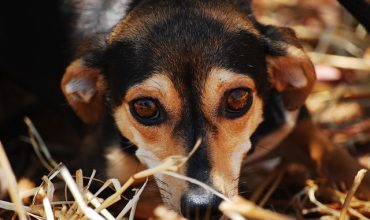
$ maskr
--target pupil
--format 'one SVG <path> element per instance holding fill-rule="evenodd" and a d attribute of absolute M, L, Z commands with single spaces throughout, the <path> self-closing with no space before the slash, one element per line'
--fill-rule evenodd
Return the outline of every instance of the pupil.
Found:
<path fill-rule="evenodd" d="M 157 109 L 156 105 L 152 100 L 146 99 L 140 99 L 142 100 L 138 100 L 135 104 L 135 109 L 139 116 L 143 117 L 144 118 L 150 118 L 156 115 L 157 111 Z"/>
<path fill-rule="evenodd" d="M 227 101 L 228 105 L 228 107 L 230 110 L 237 111 L 243 109 L 247 103 L 248 96 L 248 92 L 244 90 L 240 89 L 239 89 L 231 92 L 229 96 Z"/>

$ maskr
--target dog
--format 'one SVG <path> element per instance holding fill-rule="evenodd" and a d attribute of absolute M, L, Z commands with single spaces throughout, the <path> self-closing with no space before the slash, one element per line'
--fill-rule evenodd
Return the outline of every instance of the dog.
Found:
<path fill-rule="evenodd" d="M 278 153 L 286 157 L 313 167 L 318 173 L 329 177 L 336 182 L 343 182 L 349 186 L 360 165 L 344 150 L 331 144 L 312 123 L 304 104 L 315 83 L 315 69 L 292 29 L 261 24 L 254 18 L 249 0 L 137 0 L 83 1 L 73 0 L 66 3 L 77 16 L 72 34 L 75 44 L 75 58 L 66 69 L 61 84 L 62 90 L 69 104 L 85 123 L 101 127 L 99 137 L 108 153 L 107 172 L 109 176 L 117 176 L 123 181 L 140 168 L 156 166 L 167 157 L 174 155 L 188 155 L 197 140 L 201 138 L 201 145 L 178 172 L 203 182 L 229 197 L 238 196 L 238 181 L 242 166 L 272 153 Z M 213 220 L 221 217 L 218 207 L 222 199 L 195 185 L 163 175 L 156 175 L 155 179 L 164 203 L 169 207 L 189 219 L 208 216 Z M 118 158 L 114 166 L 108 162 L 113 158 Z M 367 176 L 364 182 L 368 184 L 370 180 Z M 367 189 L 363 186 L 366 195 Z"/>

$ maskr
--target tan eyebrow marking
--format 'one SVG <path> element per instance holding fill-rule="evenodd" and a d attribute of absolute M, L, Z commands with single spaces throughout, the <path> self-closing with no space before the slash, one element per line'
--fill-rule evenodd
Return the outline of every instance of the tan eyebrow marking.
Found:
<path fill-rule="evenodd" d="M 247 87 L 251 89 L 251 91 L 255 91 L 255 84 L 252 78 L 247 75 L 238 74 L 229 70 L 216 67 L 211 70 L 205 82 L 204 91 L 202 95 L 202 100 L 203 110 L 209 119 L 214 116 L 214 112 L 223 96 L 226 90 L 234 88 L 243 87 Z"/>
<path fill-rule="evenodd" d="M 139 97 L 147 96 L 156 98 L 166 106 L 170 106 L 170 110 L 178 113 L 182 104 L 178 94 L 179 93 L 176 88 L 173 84 L 171 79 L 164 73 L 155 73 L 149 78 L 140 83 L 133 86 L 128 90 L 124 98 L 124 101 L 127 102 Z"/>

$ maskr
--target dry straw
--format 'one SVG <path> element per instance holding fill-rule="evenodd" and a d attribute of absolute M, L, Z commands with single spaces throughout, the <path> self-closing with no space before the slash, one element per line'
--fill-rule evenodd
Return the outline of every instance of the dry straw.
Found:
<path fill-rule="evenodd" d="M 267 215 L 271 220 L 290 219 L 269 211 L 259 208 L 252 203 L 238 198 L 231 200 L 202 182 L 176 173 L 179 168 L 185 164 L 198 148 L 202 141 L 198 139 L 192 151 L 185 157 L 175 155 L 167 158 L 158 166 L 140 172 L 134 175 L 126 181 L 122 186 L 117 179 L 110 179 L 104 182 L 100 189 L 94 193 L 90 191 L 90 187 L 94 180 L 95 171 L 88 177 L 84 177 L 82 170 L 77 170 L 74 178 L 65 166 L 57 163 L 53 159 L 40 135 L 37 131 L 30 119 L 26 118 L 25 121 L 29 129 L 30 139 L 36 153 L 46 168 L 50 170 L 49 175 L 42 178 L 43 182 L 40 186 L 34 188 L 23 194 L 25 196 L 33 196 L 32 202 L 30 206 L 23 206 L 22 199 L 19 195 L 14 174 L 11 170 L 2 146 L 0 151 L 1 167 L 6 171 L 7 179 L 13 182 L 8 182 L 10 195 L 13 202 L 0 201 L 0 208 L 17 212 L 20 219 L 27 219 L 27 215 L 37 219 L 58 219 L 62 220 L 67 219 L 91 219 L 104 220 L 123 219 L 125 215 L 129 215 L 129 219 L 134 219 L 136 206 L 146 185 L 146 181 L 140 189 L 136 189 L 135 195 L 128 201 L 126 205 L 116 217 L 107 210 L 110 206 L 122 199 L 122 194 L 128 190 L 137 179 L 148 179 L 148 177 L 161 173 L 167 175 L 193 183 L 215 194 L 224 200 L 221 210 L 233 219 L 244 219 L 241 215 L 250 216 L 250 212 L 257 219 L 264 219 Z M 57 187 L 55 183 L 55 177 L 61 178 L 74 198 L 72 200 L 58 201 L 54 194 Z M 184 219 L 175 212 L 163 207 L 158 207 L 154 213 L 159 219 L 178 220 Z M 105 199 L 99 197 L 101 192 L 110 186 L 116 191 L 112 195 Z M 35 203 L 41 196 L 42 204 Z M 84 185 L 84 179 L 88 179 L 88 183 Z"/>
<path fill-rule="evenodd" d="M 136 206 L 146 186 L 148 177 L 158 174 L 168 175 L 200 186 L 219 197 L 223 200 L 220 206 L 220 210 L 228 217 L 233 220 L 251 219 L 262 220 L 289 220 L 293 218 L 264 209 L 252 202 L 238 196 L 231 199 L 213 189 L 209 186 L 197 180 L 176 173 L 180 167 L 184 165 L 201 144 L 201 139 L 197 141 L 192 151 L 186 157 L 174 155 L 165 159 L 158 166 L 137 173 L 128 179 L 123 185 L 116 179 L 112 179 L 106 180 L 100 188 L 94 194 L 89 188 L 95 180 L 95 170 L 89 177 L 85 177 L 82 170 L 77 170 L 74 178 L 65 166 L 54 161 L 41 137 L 32 123 L 30 119 L 24 119 L 29 128 L 31 142 L 40 159 L 50 171 L 49 175 L 43 177 L 41 185 L 22 193 L 19 192 L 17 183 L 6 156 L 3 147 L 0 142 L 0 167 L 5 176 L 6 183 L 12 203 L 4 201 L 0 201 L 0 208 L 15 212 L 21 220 L 28 219 L 27 215 L 35 219 L 60 220 L 73 219 L 77 220 L 88 219 L 107 220 L 124 219 L 126 215 L 130 220 L 134 219 Z M 355 180 L 352 188 L 348 194 L 344 195 L 337 192 L 341 197 L 345 197 L 342 210 L 335 210 L 320 202 L 316 199 L 315 194 L 318 190 L 319 186 L 310 181 L 303 194 L 307 194 L 310 201 L 317 206 L 317 209 L 331 214 L 332 218 L 341 220 L 345 219 L 347 215 L 355 216 L 361 219 L 367 219 L 360 212 L 353 208 L 355 204 L 363 204 L 353 196 L 362 180 L 365 171 L 361 170 Z M 140 179 L 147 179 L 139 189 L 135 189 L 134 195 L 116 216 L 109 212 L 108 208 L 123 198 L 122 194 L 132 187 L 133 183 Z M 156 219 L 169 220 L 185 220 L 180 216 L 175 212 L 163 207 L 158 207 L 155 211 Z M 56 180 L 62 180 L 74 198 L 62 200 L 54 194 L 58 187 Z M 116 191 L 106 199 L 100 198 L 100 194 L 109 187 Z M 22 203 L 22 199 L 33 196 L 31 205 L 25 207 Z M 284 165 L 277 169 L 276 175 L 281 179 L 284 171 Z M 261 193 L 256 197 L 264 196 L 265 200 L 270 197 L 271 189 L 268 194 L 263 196 Z M 275 190 L 277 183 L 272 183 Z M 84 179 L 88 180 L 86 185 L 84 185 Z"/>

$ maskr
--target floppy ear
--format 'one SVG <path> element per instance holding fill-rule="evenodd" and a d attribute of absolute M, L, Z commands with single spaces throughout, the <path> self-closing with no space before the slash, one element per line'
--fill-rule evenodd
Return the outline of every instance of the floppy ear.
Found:
<path fill-rule="evenodd" d="M 293 31 L 287 28 L 278 28 L 270 26 L 267 34 L 270 53 L 267 58 L 268 72 L 270 79 L 270 81 L 274 88 L 281 94 L 285 107 L 289 110 L 293 110 L 298 108 L 303 105 L 307 97 L 313 88 L 316 77 L 314 66 L 307 55 L 303 50 Z"/>
<path fill-rule="evenodd" d="M 105 101 L 106 83 L 104 78 L 99 69 L 94 67 L 90 67 L 86 65 L 82 59 L 77 59 L 70 64 L 67 68 L 65 72 L 61 83 L 61 87 L 64 94 L 68 102 L 79 117 L 86 123 L 92 124 L 99 122 L 102 118 L 104 114 L 105 108 Z"/>

